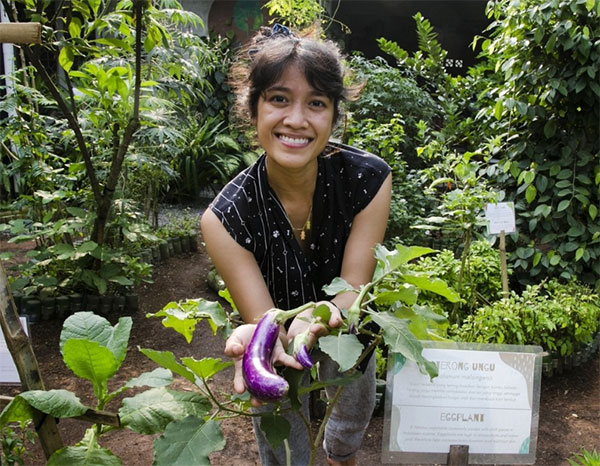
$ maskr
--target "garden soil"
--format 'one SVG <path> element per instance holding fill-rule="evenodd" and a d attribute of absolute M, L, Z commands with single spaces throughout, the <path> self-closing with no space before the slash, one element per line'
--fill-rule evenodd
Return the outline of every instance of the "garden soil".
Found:
<path fill-rule="evenodd" d="M 223 358 L 224 341 L 219 336 L 214 336 L 206 322 L 197 326 L 192 342 L 188 344 L 181 335 L 163 326 L 158 318 L 148 318 L 146 314 L 156 312 L 169 302 L 189 298 L 221 299 L 208 287 L 206 280 L 210 265 L 200 238 L 198 252 L 173 257 L 155 266 L 152 283 L 138 287 L 139 310 L 124 312 L 132 317 L 133 325 L 127 356 L 121 369 L 111 382 L 109 389 L 114 389 L 140 373 L 152 370 L 157 366 L 137 349 L 144 348 L 173 351 L 177 357 L 191 356 L 198 359 L 208 356 Z M 540 422 L 535 466 L 568 466 L 567 458 L 584 448 L 589 451 L 600 448 L 600 407 L 599 358 L 598 354 L 585 366 L 562 374 L 543 378 L 541 388 Z M 46 388 L 63 388 L 75 392 L 84 403 L 93 404 L 91 384 L 84 380 L 77 380 L 64 364 L 59 351 L 59 338 L 62 322 L 53 320 L 30 325 L 30 330 L 33 347 L 40 366 Z M 233 418 L 222 423 L 226 446 L 222 451 L 210 455 L 211 464 L 221 466 L 248 466 L 260 464 L 250 421 L 246 418 Z M 101 444 L 119 456 L 125 465 L 151 465 L 153 460 L 152 443 L 156 436 L 145 436 L 121 430 L 104 436 Z M 381 464 L 383 417 L 372 416 L 358 459 L 358 465 L 373 466 Z M 74 420 L 61 420 L 58 425 L 64 444 L 71 445 L 79 440 L 88 424 Z M 217 392 L 231 392 L 232 369 L 228 369 L 214 377 L 212 388 Z M 29 448 L 30 455 L 25 464 L 42 466 L 45 462 L 39 445 Z M 0 238 L 0 251 L 26 249 L 28 245 L 13 245 Z M 174 387 L 184 390 L 194 390 L 188 382 L 176 376 Z M 0 386 L 0 394 L 15 396 L 19 391 L 19 387 Z M 119 316 L 111 312 L 107 317 L 114 326 Z M 116 411 L 119 407 L 114 403 L 107 406 L 106 411 Z M 321 452 L 316 464 L 327 464 Z"/>

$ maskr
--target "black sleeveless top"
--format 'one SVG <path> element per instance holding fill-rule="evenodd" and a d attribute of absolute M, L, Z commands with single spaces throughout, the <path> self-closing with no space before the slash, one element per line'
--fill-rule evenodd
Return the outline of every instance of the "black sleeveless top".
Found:
<path fill-rule="evenodd" d="M 340 275 L 345 245 L 349 235 L 354 216 L 367 206 L 377 193 L 391 170 L 388 164 L 379 157 L 348 146 L 331 143 L 318 158 L 318 174 L 313 200 L 311 229 L 306 254 L 299 246 L 281 203 L 267 182 L 266 155 L 262 157 L 227 184 L 209 206 L 235 241 L 254 254 L 276 307 L 289 310 L 307 302 L 329 299 L 321 288 Z"/>

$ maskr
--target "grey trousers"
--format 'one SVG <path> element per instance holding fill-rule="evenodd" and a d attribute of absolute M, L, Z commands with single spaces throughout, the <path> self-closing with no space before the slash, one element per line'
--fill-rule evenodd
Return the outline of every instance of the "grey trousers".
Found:
<path fill-rule="evenodd" d="M 363 375 L 351 384 L 344 387 L 326 426 L 323 445 L 327 457 L 339 461 L 344 461 L 355 456 L 359 449 L 367 426 L 371 418 L 375 405 L 375 357 L 373 354 Z M 287 409 L 283 415 L 291 425 L 290 435 L 288 441 L 291 452 L 291 466 L 304 466 L 308 465 L 310 454 L 309 439 L 305 424 L 297 412 Z M 260 417 L 256 415 L 253 419 L 254 430 L 257 441 L 260 459 L 263 466 L 286 466 L 286 461 L 285 449 L 283 444 L 276 449 L 272 449 L 260 427 Z M 326 355 L 315 349 L 311 355 L 315 362 L 320 362 L 319 375 L 321 381 L 339 377 L 338 365 Z M 309 406 L 308 395 L 303 397 L 301 409 L 305 417 L 309 420 Z M 272 405 L 265 404 L 254 412 L 268 412 L 272 410 Z M 327 395 L 331 398 L 338 387 L 331 386 L 326 388 Z"/>

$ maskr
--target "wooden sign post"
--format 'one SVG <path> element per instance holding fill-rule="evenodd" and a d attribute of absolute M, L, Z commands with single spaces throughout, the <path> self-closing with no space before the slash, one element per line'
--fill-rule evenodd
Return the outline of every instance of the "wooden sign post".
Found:
<path fill-rule="evenodd" d="M 506 256 L 506 247 L 505 234 L 515 232 L 516 228 L 514 208 L 514 203 L 510 202 L 493 204 L 487 204 L 485 210 L 485 215 L 488 222 L 488 234 L 499 234 L 500 263 L 501 267 L 502 291 L 503 297 L 507 298 L 509 294 L 508 281 L 508 274 Z"/>
<path fill-rule="evenodd" d="M 27 44 L 37 44 L 41 43 L 41 23 L 0 23 L 0 43 Z"/>
<path fill-rule="evenodd" d="M 501 230 L 499 234 L 499 246 L 500 254 L 501 272 L 502 292 L 504 297 L 507 298 L 509 294 L 508 281 L 508 274 L 507 267 L 506 252 L 505 231 Z"/>

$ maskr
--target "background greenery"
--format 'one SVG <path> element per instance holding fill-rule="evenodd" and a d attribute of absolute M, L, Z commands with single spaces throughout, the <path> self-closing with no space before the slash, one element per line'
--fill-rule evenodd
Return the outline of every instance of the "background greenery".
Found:
<path fill-rule="evenodd" d="M 459 76 L 450 75 L 443 66 L 447 54 L 429 20 L 418 13 L 414 16 L 418 50 L 409 52 L 383 37 L 377 41 L 382 51 L 395 60 L 368 59 L 350 50 L 347 62 L 357 79 L 367 83 L 361 101 L 347 104 L 344 125 L 336 135 L 344 141 L 380 155 L 393 167 L 394 189 L 386 243 L 433 247 L 441 253 L 418 263 L 422 271 L 448 281 L 462 297 L 456 304 L 433 298 L 428 304 L 458 327 L 481 308 L 500 300 L 497 238 L 486 233 L 483 209 L 488 202 L 515 201 L 518 231 L 507 236 L 510 289 L 518 296 L 554 278 L 564 284 L 575 283 L 600 288 L 600 225 L 598 218 L 600 175 L 598 126 L 600 89 L 596 78 L 600 63 L 599 0 L 529 0 L 518 2 L 502 0 L 488 3 L 489 28 L 473 41 L 482 50 L 478 63 Z M 23 217 L 2 226 L 14 241 L 35 240 L 36 248 L 14 286 L 29 293 L 74 291 L 103 293 L 122 292 L 151 277 L 151 265 L 137 255 L 140 248 L 163 241 L 168 233 L 158 225 L 158 204 L 203 202 L 258 156 L 243 133 L 228 122 L 231 98 L 226 77 L 233 51 L 231 37 L 199 37 L 187 30 L 201 21 L 174 0 L 112 2 L 79 0 L 63 3 L 1 0 L 16 19 L 43 23 L 43 44 L 25 48 L 14 77 L 14 91 L 0 102 L 3 113 L 0 179 L 3 191 L 14 200 L 5 206 Z M 345 29 L 318 2 L 306 1 L 292 9 L 284 2 L 273 0 L 264 5 L 266 14 L 295 28 L 320 23 L 324 34 L 339 39 Z"/>

